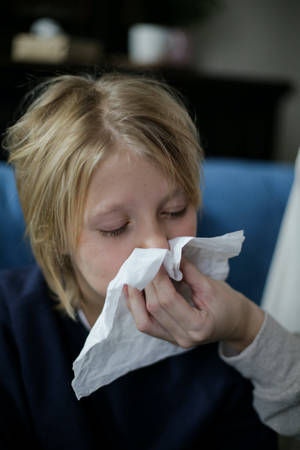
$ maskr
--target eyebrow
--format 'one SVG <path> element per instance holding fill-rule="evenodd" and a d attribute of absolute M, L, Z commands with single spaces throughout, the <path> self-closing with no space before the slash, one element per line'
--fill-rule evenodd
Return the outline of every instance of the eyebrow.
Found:
<path fill-rule="evenodd" d="M 98 211 L 93 214 L 90 215 L 89 220 L 93 221 L 98 219 L 100 217 L 108 216 L 115 213 L 125 211 L 124 204 L 120 203 L 120 204 L 116 203 L 109 206 L 105 210 L 105 206 L 103 209 L 99 208 Z M 162 207 L 168 202 L 172 200 L 178 196 L 181 195 L 185 198 L 186 198 L 186 194 L 184 192 L 182 188 L 175 188 L 174 190 L 169 193 L 163 198 L 159 204 L 160 209 Z"/>
<path fill-rule="evenodd" d="M 182 195 L 186 200 L 186 195 L 183 189 L 178 187 L 176 188 L 164 197 L 160 203 L 160 207 L 161 206 L 165 205 L 168 201 L 172 200 L 178 196 Z"/>
<path fill-rule="evenodd" d="M 94 213 L 91 213 L 87 218 L 89 222 L 95 222 L 100 218 L 104 218 L 107 216 L 113 215 L 115 213 L 123 212 L 121 211 L 124 210 L 124 207 L 121 203 L 120 205 L 116 204 L 114 205 L 113 205 L 106 210 L 98 210 Z"/>

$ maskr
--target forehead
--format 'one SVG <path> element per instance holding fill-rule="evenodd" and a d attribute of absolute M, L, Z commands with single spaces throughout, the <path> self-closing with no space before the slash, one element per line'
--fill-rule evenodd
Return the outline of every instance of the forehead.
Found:
<path fill-rule="evenodd" d="M 121 147 L 107 155 L 102 159 L 93 172 L 89 187 L 92 188 L 98 185 L 109 185 L 113 186 L 119 178 L 132 178 L 132 181 L 138 180 L 143 177 L 145 178 L 145 183 L 147 178 L 155 178 L 170 184 L 170 177 L 166 175 L 160 166 L 148 157 L 142 154 L 139 154 L 125 147 Z"/>
<path fill-rule="evenodd" d="M 150 196 L 154 197 L 159 196 L 165 196 L 169 193 L 173 193 L 176 188 L 178 189 L 168 176 L 155 164 L 142 155 L 139 155 L 125 148 L 123 148 L 105 157 L 98 165 L 94 171 L 90 181 L 87 193 L 86 205 L 88 208 L 100 203 L 103 205 L 109 204 L 113 201 L 119 203 L 123 201 L 138 199 L 146 193 Z"/>

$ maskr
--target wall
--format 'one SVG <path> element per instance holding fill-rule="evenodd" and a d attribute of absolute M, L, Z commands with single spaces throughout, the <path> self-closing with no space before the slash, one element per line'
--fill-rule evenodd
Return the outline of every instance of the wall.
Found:
<path fill-rule="evenodd" d="M 276 158 L 283 161 L 293 161 L 300 145 L 300 128 L 299 124 L 300 112 L 300 2 L 296 0 L 223 0 L 224 5 L 220 11 L 204 25 L 196 27 L 193 33 L 195 41 L 195 63 L 198 69 L 211 73 L 268 78 L 291 81 L 294 91 L 281 104 L 275 152 Z"/>

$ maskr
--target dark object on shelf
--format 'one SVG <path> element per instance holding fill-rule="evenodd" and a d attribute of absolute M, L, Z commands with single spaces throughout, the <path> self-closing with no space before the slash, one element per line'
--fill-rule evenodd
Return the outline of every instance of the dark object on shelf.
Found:
<path fill-rule="evenodd" d="M 213 77 L 189 70 L 163 67 L 147 71 L 159 78 L 166 81 L 180 92 L 186 100 L 188 108 L 198 127 L 206 156 L 215 156 L 270 160 L 274 158 L 274 142 L 277 136 L 278 114 L 280 110 L 280 102 L 292 89 L 288 82 L 220 77 Z M 43 78 L 57 74 L 66 73 L 80 73 L 85 72 L 100 73 L 110 68 L 100 67 L 74 67 L 13 64 L 1 65 L 1 77 L 0 90 L 1 94 L 0 115 L 0 132 L 3 133 L 7 127 L 15 121 L 19 113 L 18 108 L 22 99 L 28 90 Z M 126 71 L 144 73 L 146 69 L 126 68 L 120 69 Z M 6 153 L 2 150 L 0 159 L 6 159 Z"/>
<path fill-rule="evenodd" d="M 137 0 L 131 0 L 127 3 L 131 6 L 132 16 L 130 17 L 134 17 L 135 23 L 143 23 L 158 24 L 173 27 L 182 27 L 194 24 L 200 25 L 225 7 L 223 0 L 164 0 L 163 2 L 160 0 L 145 0 L 141 1 Z"/>
<path fill-rule="evenodd" d="M 292 92 L 292 87 L 289 82 L 248 78 L 235 78 L 227 76 L 204 76 L 187 71 L 165 70 L 164 77 L 186 97 L 190 111 L 197 124 L 200 133 L 201 141 L 207 156 L 231 157 L 268 160 L 274 159 L 275 141 L 278 135 L 279 117 L 281 102 L 287 94 Z"/>

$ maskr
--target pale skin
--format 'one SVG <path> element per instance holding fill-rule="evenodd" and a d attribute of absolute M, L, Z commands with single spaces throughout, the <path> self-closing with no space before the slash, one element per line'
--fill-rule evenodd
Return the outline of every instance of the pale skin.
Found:
<path fill-rule="evenodd" d="M 168 240 L 180 236 L 196 236 L 196 209 L 189 201 L 182 188 L 172 185 L 159 169 L 143 157 L 138 156 L 128 149 L 120 146 L 109 156 L 105 158 L 94 172 L 88 191 L 82 228 L 77 249 L 72 258 L 73 264 L 82 295 L 81 307 L 92 327 L 103 308 L 107 288 L 109 283 L 115 276 L 123 263 L 136 247 L 143 248 L 168 248 Z M 203 275 L 188 261 L 183 259 L 181 266 L 185 282 L 191 288 L 194 305 L 190 305 L 179 293 L 163 268 L 142 293 L 128 285 L 124 290 L 128 306 L 139 330 L 150 335 L 169 341 L 185 348 L 213 341 L 224 341 L 230 351 L 239 352 L 251 343 L 260 328 L 264 318 L 263 311 L 241 294 L 233 290 L 227 283 L 217 281 Z"/>
<path fill-rule="evenodd" d="M 156 277 L 145 289 L 145 295 L 136 289 L 129 286 L 125 289 L 128 304 L 139 330 L 153 336 L 161 338 L 186 348 L 210 342 L 221 341 L 225 344 L 223 348 L 227 354 L 242 352 L 254 339 L 264 321 L 264 312 L 255 304 L 240 293 L 234 290 L 225 282 L 214 280 L 200 273 L 196 267 L 185 258 L 181 264 L 184 280 L 191 288 L 194 307 L 190 306 L 175 289 L 173 283 L 162 269 Z"/>
<path fill-rule="evenodd" d="M 143 157 L 136 155 L 131 151 L 121 146 L 101 162 L 94 172 L 88 190 L 82 227 L 76 252 L 71 258 L 82 294 L 81 306 L 90 324 L 93 325 L 102 310 L 108 285 L 115 276 L 121 266 L 136 247 L 143 248 L 168 248 L 168 240 L 180 236 L 194 236 L 196 231 L 196 210 L 180 187 L 172 185 L 159 169 Z"/>

